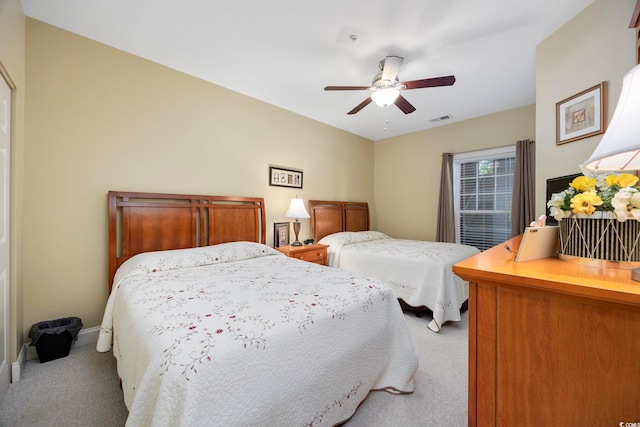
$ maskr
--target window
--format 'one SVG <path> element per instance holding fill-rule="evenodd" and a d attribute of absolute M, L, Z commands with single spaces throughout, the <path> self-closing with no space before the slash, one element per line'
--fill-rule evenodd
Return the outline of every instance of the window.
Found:
<path fill-rule="evenodd" d="M 511 206 L 513 186 L 513 175 L 515 163 L 515 146 L 479 151 L 454 155 L 454 190 L 456 229 L 456 239 L 458 243 L 474 246 L 480 250 L 485 250 L 501 243 L 511 238 Z"/>

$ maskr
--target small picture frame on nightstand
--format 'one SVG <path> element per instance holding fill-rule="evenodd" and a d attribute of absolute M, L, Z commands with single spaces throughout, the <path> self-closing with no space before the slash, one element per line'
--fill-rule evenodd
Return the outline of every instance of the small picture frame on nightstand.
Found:
<path fill-rule="evenodd" d="M 290 222 L 279 222 L 274 224 L 274 247 L 276 248 L 289 245 L 289 238 Z"/>

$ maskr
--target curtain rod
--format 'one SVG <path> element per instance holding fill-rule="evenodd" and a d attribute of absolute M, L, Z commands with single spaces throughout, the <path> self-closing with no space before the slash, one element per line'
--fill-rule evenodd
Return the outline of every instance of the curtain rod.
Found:
<path fill-rule="evenodd" d="M 495 147 L 485 148 L 481 149 L 471 150 L 459 152 L 447 152 L 449 153 L 454 155 L 459 154 L 464 154 L 487 150 L 504 148 L 514 146 L 517 144 L 513 143 L 515 144 L 511 144 Z M 530 143 L 534 143 L 535 141 L 533 140 L 527 139 L 523 141 L 527 141 Z M 446 154 L 446 152 L 444 153 L 441 154 Z"/>

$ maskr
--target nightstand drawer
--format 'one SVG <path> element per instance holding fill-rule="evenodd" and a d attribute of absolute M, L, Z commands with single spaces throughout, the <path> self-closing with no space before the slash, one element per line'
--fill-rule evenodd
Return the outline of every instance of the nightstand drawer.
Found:
<path fill-rule="evenodd" d="M 310 244 L 312 245 L 296 246 L 287 246 L 276 248 L 279 251 L 292 258 L 293 258 L 322 265 L 327 265 L 327 251 L 328 245 L 320 244 Z"/>
<path fill-rule="evenodd" d="M 315 250 L 301 252 L 296 252 L 291 255 L 294 258 L 323 265 L 327 264 L 326 263 L 326 249 L 319 249 Z"/>

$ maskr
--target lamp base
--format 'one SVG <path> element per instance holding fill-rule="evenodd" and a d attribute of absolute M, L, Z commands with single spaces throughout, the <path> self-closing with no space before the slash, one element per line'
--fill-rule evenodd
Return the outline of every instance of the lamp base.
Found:
<path fill-rule="evenodd" d="M 299 230 L 300 232 L 300 227 L 301 225 L 297 218 L 293 225 L 294 232 L 295 236 L 295 240 L 292 244 L 291 242 L 291 246 L 302 246 L 302 243 L 298 240 Z"/>

